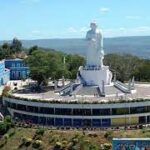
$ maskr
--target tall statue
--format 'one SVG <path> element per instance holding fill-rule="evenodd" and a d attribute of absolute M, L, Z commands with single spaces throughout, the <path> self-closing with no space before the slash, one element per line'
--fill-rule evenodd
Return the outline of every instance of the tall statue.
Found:
<path fill-rule="evenodd" d="M 103 47 L 103 39 L 101 31 L 98 28 L 97 30 L 97 26 L 95 22 L 92 22 L 90 25 L 91 29 L 87 32 L 86 36 L 86 40 L 88 41 L 87 59 L 86 57 L 87 63 L 86 61 L 87 66 L 101 67 L 102 69 L 103 65 L 104 54 Z"/>

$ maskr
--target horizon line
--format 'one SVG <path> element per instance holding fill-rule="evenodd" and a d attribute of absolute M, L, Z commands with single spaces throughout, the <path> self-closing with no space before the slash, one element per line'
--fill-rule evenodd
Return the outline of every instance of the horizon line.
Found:
<path fill-rule="evenodd" d="M 22 41 L 33 40 L 56 40 L 59 39 L 57 40 L 61 39 L 59 40 L 64 39 L 86 39 L 82 37 L 74 37 L 68 38 L 70 37 L 64 38 L 60 37 L 50 38 L 42 38 L 28 39 L 23 39 L 16 37 L 14 37 L 14 38 L 5 40 L 0 40 L 0 42 L 9 41 L 11 41 L 15 38 L 17 38 L 17 39 Z M 102 38 L 105 39 L 118 38 L 125 38 L 130 37 L 128 38 L 135 37 L 150 37 L 150 35 L 130 35 L 128 36 L 120 36 L 106 37 Z"/>

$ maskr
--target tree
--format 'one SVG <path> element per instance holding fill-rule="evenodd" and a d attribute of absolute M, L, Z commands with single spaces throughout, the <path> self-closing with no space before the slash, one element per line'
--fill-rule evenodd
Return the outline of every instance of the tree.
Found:
<path fill-rule="evenodd" d="M 45 52 L 41 51 L 38 50 L 38 51 L 33 52 L 32 55 L 29 56 L 26 60 L 26 61 L 28 64 L 30 68 L 30 73 L 29 75 L 32 79 L 37 81 L 38 85 L 38 86 L 43 82 L 44 82 L 48 79 L 50 75 L 49 64 L 48 60 L 47 55 Z"/>
<path fill-rule="evenodd" d="M 150 60 L 147 59 L 143 60 L 145 59 L 141 60 L 141 63 L 139 63 L 139 68 L 138 69 L 134 74 L 136 80 L 141 81 L 145 81 L 150 82 Z"/>
<path fill-rule="evenodd" d="M 10 44 L 6 43 L 4 43 L 1 48 L 2 52 L 1 50 L 2 54 L 1 52 L 3 58 L 9 58 L 11 54 L 10 48 Z"/>
<path fill-rule="evenodd" d="M 16 38 L 15 38 L 12 40 L 11 47 L 12 52 L 21 52 L 23 48 L 22 49 L 22 45 L 21 41 Z"/>
<path fill-rule="evenodd" d="M 59 53 L 55 52 L 47 52 L 39 50 L 35 50 L 37 51 L 32 52 L 26 60 L 30 68 L 30 76 L 32 79 L 37 81 L 39 87 L 42 83 L 47 83 L 48 79 L 51 78 L 53 80 L 57 80 L 61 78 L 64 73 L 66 75 L 67 70 L 63 67 L 62 57 Z"/>
<path fill-rule="evenodd" d="M 67 68 L 70 73 L 70 77 L 71 79 L 75 79 L 77 74 L 77 72 L 80 66 L 83 66 L 85 63 L 85 59 L 82 57 L 78 55 L 67 55 L 66 58 L 66 64 Z"/>
<path fill-rule="evenodd" d="M 117 74 L 117 79 L 123 82 L 126 81 L 127 81 L 134 76 L 135 72 L 137 72 L 137 71 L 139 67 L 140 59 L 138 57 L 127 54 L 107 54 L 105 57 L 104 64 L 109 66 L 111 71 L 112 71 Z"/>
<path fill-rule="evenodd" d="M 29 50 L 29 55 L 31 55 L 34 51 L 39 50 L 38 46 L 36 45 L 34 46 L 32 46 Z"/>

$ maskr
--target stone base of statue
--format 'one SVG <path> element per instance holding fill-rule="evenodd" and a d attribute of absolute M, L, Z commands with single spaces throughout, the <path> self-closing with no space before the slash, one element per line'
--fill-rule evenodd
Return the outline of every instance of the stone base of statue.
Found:
<path fill-rule="evenodd" d="M 88 86 L 95 86 L 95 85 L 100 87 L 101 89 L 102 85 L 110 85 L 112 84 L 111 80 L 112 82 L 112 75 L 111 71 L 110 71 L 108 66 L 103 66 L 102 68 L 100 67 L 88 66 L 82 67 L 82 65 L 79 69 L 78 78 L 79 78 L 81 83 Z"/>

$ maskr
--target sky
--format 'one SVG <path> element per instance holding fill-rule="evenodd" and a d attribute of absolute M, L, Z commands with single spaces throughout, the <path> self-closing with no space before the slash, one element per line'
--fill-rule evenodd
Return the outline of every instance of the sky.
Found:
<path fill-rule="evenodd" d="M 132 36 L 141 36 L 150 35 L 150 0 L 0 0 L 0 40 L 10 40 L 15 37 L 22 39 L 39 39 L 62 38 L 83 38 L 89 29 L 89 25 L 91 21 L 97 21 L 98 27 L 102 29 L 104 37 Z"/>

